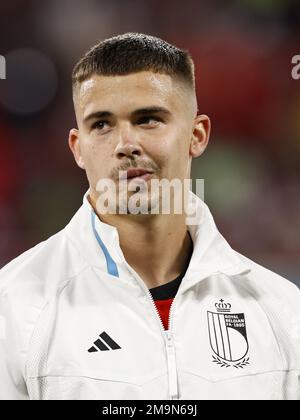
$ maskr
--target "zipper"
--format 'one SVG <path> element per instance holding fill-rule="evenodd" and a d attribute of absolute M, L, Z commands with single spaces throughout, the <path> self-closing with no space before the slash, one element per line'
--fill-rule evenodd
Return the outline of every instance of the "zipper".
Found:
<path fill-rule="evenodd" d="M 169 392 L 171 400 L 176 400 L 179 398 L 178 391 L 178 379 L 176 361 L 175 352 L 175 348 L 173 336 L 171 331 L 172 321 L 172 310 L 177 294 L 174 298 L 170 307 L 168 321 L 168 328 L 169 329 L 165 330 L 162 320 L 151 293 L 137 273 L 133 272 L 132 268 L 127 264 L 126 264 L 129 270 L 134 278 L 141 286 L 145 290 L 147 295 L 151 302 L 152 306 L 154 309 L 158 320 L 160 324 L 162 334 L 164 338 L 167 358 L 168 376 L 169 388 Z"/>
<path fill-rule="evenodd" d="M 179 399 L 178 390 L 178 383 L 177 370 L 175 352 L 175 348 L 173 338 L 171 334 L 170 330 L 165 330 L 166 338 L 166 344 L 167 356 L 169 385 L 169 391 L 171 400 L 177 400 Z"/>
<path fill-rule="evenodd" d="M 168 321 L 167 330 L 165 330 L 162 320 L 151 293 L 147 287 L 147 293 L 153 305 L 161 326 L 165 341 L 167 357 L 168 374 L 169 384 L 169 392 L 171 400 L 177 400 L 179 396 L 178 393 L 178 382 L 176 361 L 175 352 L 175 347 L 173 338 L 171 330 L 171 323 L 172 317 L 171 319 L 172 309 L 176 296 L 173 300 L 170 307 Z"/>

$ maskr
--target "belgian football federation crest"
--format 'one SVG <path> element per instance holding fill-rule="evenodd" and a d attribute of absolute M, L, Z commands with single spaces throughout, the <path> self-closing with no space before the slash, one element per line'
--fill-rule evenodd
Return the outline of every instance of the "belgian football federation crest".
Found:
<path fill-rule="evenodd" d="M 249 363 L 249 359 L 248 354 L 249 348 L 246 329 L 245 315 L 242 313 L 231 313 L 231 303 L 225 303 L 222 298 L 218 303 L 215 304 L 216 312 L 207 312 L 210 343 L 213 354 L 212 353 L 213 362 L 222 367 L 233 367 L 237 369 L 246 367 Z"/>

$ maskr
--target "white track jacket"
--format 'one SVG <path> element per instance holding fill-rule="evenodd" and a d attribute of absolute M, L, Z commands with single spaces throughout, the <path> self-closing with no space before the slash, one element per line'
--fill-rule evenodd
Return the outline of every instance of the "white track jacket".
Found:
<path fill-rule="evenodd" d="M 21 399 L 42 400 L 65 399 L 175 400 L 230 399 L 262 399 L 281 400 L 300 399 L 300 293 L 298 288 L 288 281 L 235 252 L 217 230 L 209 209 L 198 197 L 190 192 L 190 202 L 200 210 L 199 225 L 188 227 L 195 246 L 190 264 L 171 307 L 168 331 L 164 329 L 149 291 L 144 282 L 126 261 L 119 245 L 117 229 L 98 220 L 85 195 L 83 205 L 63 230 L 18 257 L 0 271 L 0 399 Z"/>

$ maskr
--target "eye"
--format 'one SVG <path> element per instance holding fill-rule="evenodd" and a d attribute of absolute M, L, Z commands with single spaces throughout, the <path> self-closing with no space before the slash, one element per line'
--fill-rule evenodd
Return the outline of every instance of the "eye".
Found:
<path fill-rule="evenodd" d="M 162 120 L 159 117 L 155 116 L 143 116 L 138 120 L 138 124 L 141 125 L 153 126 L 157 126 Z"/>
<path fill-rule="evenodd" d="M 103 130 L 106 126 L 108 123 L 108 121 L 103 120 L 99 120 L 97 121 L 92 125 L 92 129 Z"/>

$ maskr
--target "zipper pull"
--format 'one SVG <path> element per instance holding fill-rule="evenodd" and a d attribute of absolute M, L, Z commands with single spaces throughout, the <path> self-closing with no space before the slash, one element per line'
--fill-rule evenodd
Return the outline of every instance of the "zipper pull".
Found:
<path fill-rule="evenodd" d="M 173 343 L 172 342 L 172 336 L 170 330 L 165 330 L 167 345 L 168 347 L 172 347 Z"/>

